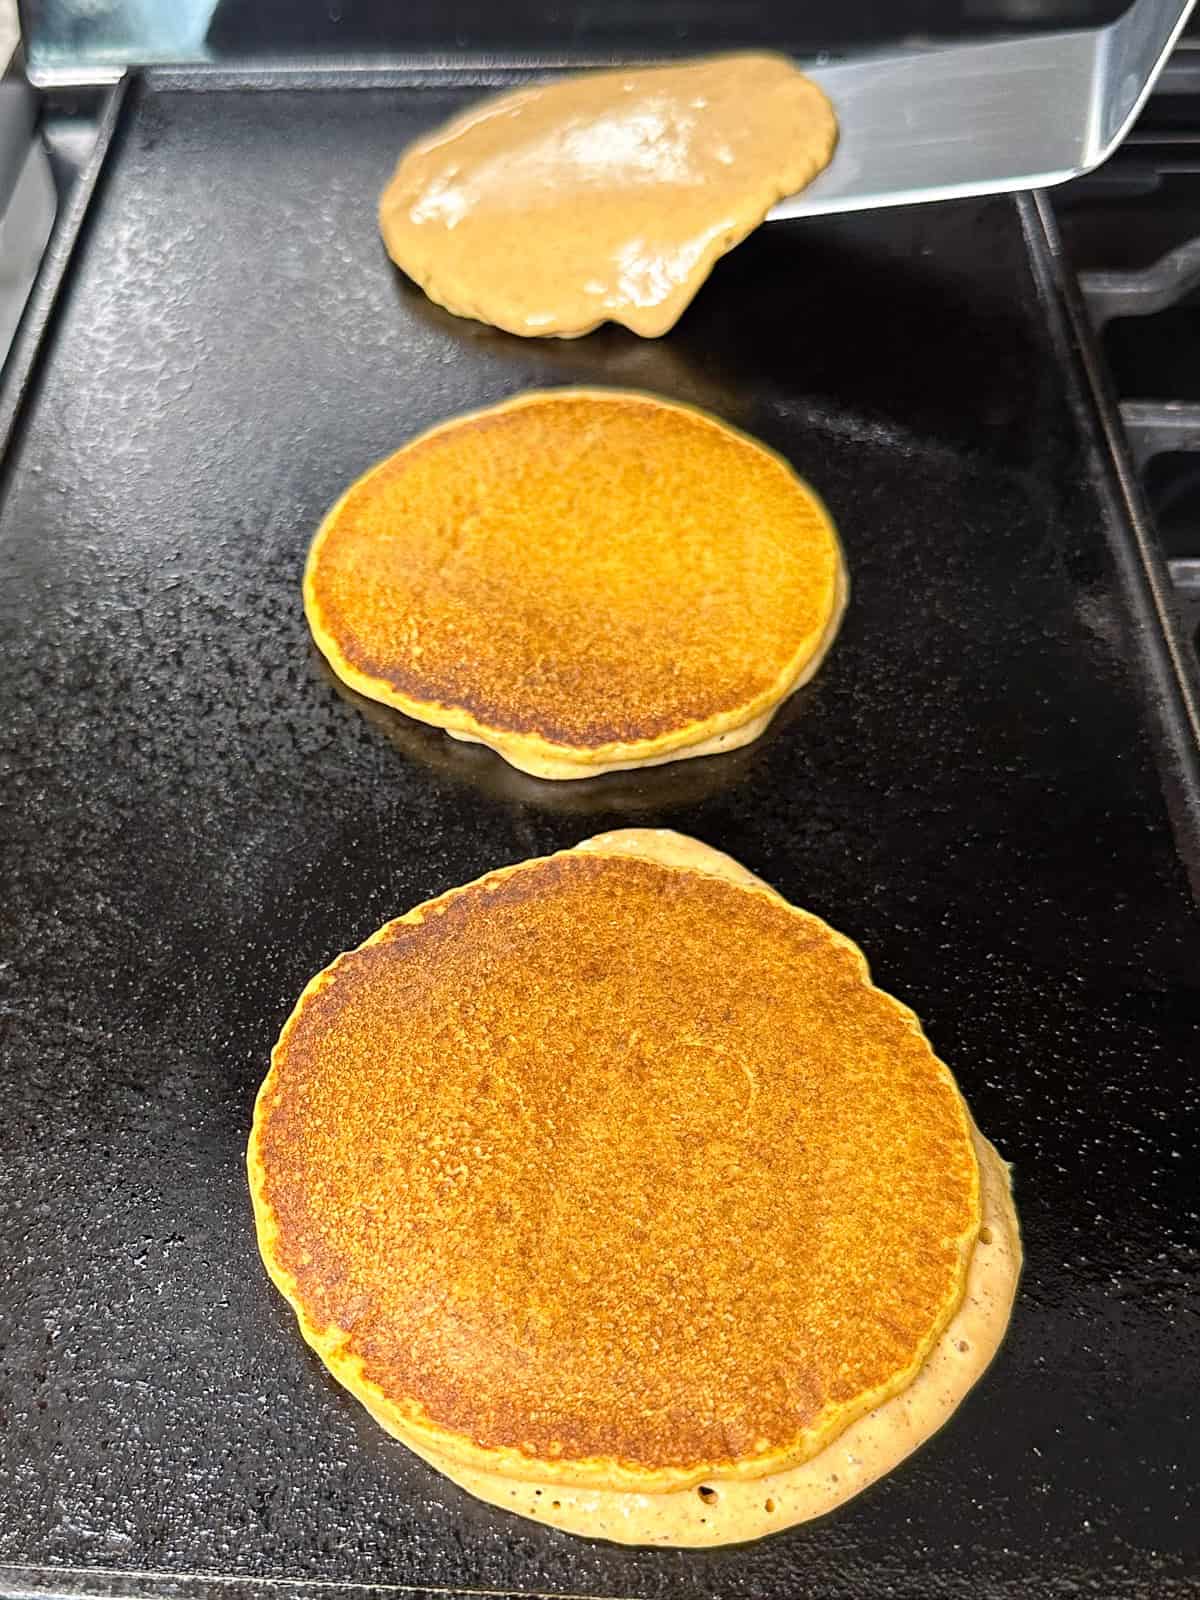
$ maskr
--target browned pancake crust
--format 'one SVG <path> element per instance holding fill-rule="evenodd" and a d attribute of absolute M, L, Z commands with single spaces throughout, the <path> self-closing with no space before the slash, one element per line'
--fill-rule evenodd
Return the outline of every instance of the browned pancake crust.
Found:
<path fill-rule="evenodd" d="M 330 1367 L 416 1438 L 463 1462 L 553 1480 L 665 1489 L 715 1476 L 754 1475 L 802 1459 L 911 1377 L 957 1306 L 978 1224 L 978 1176 L 965 1106 L 909 1011 L 871 986 L 859 951 L 824 924 L 762 891 L 634 858 L 570 853 L 513 868 L 434 901 L 335 962 L 307 991 L 282 1034 L 258 1107 L 250 1160 L 265 1258 Z"/>
<path fill-rule="evenodd" d="M 628 392 L 565 390 L 531 394 L 445 425 L 406 446 L 357 481 L 326 519 L 312 547 L 305 579 L 305 604 L 314 635 L 334 667 L 353 687 L 436 724 L 530 754 L 570 759 L 651 758 L 743 724 L 782 700 L 826 643 L 841 602 L 841 561 L 835 533 L 821 504 L 780 458 L 745 436 L 694 410 Z"/>

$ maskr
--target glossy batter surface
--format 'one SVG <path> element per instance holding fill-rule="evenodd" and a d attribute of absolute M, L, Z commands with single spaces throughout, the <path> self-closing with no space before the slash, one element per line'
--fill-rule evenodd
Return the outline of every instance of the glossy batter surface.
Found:
<path fill-rule="evenodd" d="M 980 1221 L 979 1171 L 967 1109 L 908 1009 L 871 986 L 861 954 L 851 942 L 761 887 L 693 866 L 701 845 L 652 833 L 622 854 L 622 836 L 499 872 L 417 909 L 317 975 L 284 1029 L 257 1107 L 249 1164 L 263 1257 L 325 1363 L 400 1437 L 460 1465 L 537 1483 L 654 1492 L 763 1476 L 811 1458 L 847 1427 L 911 1382 L 960 1305 Z"/>
<path fill-rule="evenodd" d="M 610 319 L 646 336 L 662 335 L 674 324 L 720 257 L 759 224 L 775 201 L 802 188 L 828 164 L 836 139 L 835 114 L 820 89 L 781 56 L 748 54 L 700 60 L 674 67 L 592 73 L 522 89 L 486 101 L 407 149 L 380 201 L 380 226 L 391 258 L 435 300 L 452 311 L 524 335 L 579 335 Z"/>

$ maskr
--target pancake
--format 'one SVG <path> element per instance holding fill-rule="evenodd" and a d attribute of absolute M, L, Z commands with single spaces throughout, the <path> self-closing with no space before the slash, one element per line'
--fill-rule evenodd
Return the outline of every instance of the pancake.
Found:
<path fill-rule="evenodd" d="M 823 92 L 782 56 L 738 54 L 658 68 L 587 73 L 489 98 L 407 149 L 380 200 L 379 223 L 389 255 L 433 299 L 450 310 L 525 336 L 576 336 L 612 319 L 644 337 L 661 335 L 673 326 L 719 258 L 755 228 L 778 199 L 801 190 L 828 164 L 836 141 L 836 118 Z"/>
<path fill-rule="evenodd" d="M 829 1450 L 866 1428 L 849 1493 L 933 1431 L 985 1364 L 1003 1332 L 1020 1257 L 1005 1175 L 909 1010 L 873 987 L 857 947 L 714 852 L 677 835 L 630 830 L 492 874 L 417 908 L 317 974 L 284 1027 L 257 1104 L 248 1163 L 262 1258 L 320 1358 L 387 1428 L 474 1493 L 572 1530 L 640 1542 L 699 1543 L 754 1536 L 833 1504 Z"/>
<path fill-rule="evenodd" d="M 311 547 L 304 578 L 304 604 L 314 638 L 340 678 L 357 691 L 461 738 L 486 743 L 514 766 L 537 777 L 570 779 L 733 749 L 759 736 L 782 701 L 817 671 L 845 609 L 846 579 L 836 533 L 820 501 L 781 458 L 741 433 L 694 409 L 623 391 L 569 389 L 534 392 L 441 425 L 408 444 L 352 484 L 325 518 Z"/>
<path fill-rule="evenodd" d="M 479 1499 L 571 1533 L 628 1544 L 697 1547 L 736 1543 L 764 1536 L 829 1513 L 894 1468 L 939 1429 L 990 1363 L 1006 1331 L 1023 1258 L 1007 1168 L 993 1148 L 976 1130 L 973 1136 L 980 1167 L 983 1226 L 971 1258 L 963 1301 L 910 1384 L 845 1430 L 809 1461 L 762 1477 L 653 1494 L 536 1484 L 458 1465 L 424 1446 L 413 1447 L 426 1461 Z"/>

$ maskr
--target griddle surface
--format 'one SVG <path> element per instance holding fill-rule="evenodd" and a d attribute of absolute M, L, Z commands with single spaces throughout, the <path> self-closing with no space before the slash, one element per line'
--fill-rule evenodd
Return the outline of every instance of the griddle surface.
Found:
<path fill-rule="evenodd" d="M 656 345 L 613 331 L 565 344 L 525 343 L 442 315 L 395 275 L 376 237 L 374 203 L 402 143 L 464 102 L 448 89 L 199 92 L 150 86 L 132 97 L 12 452 L 0 520 L 0 686 L 6 771 L 0 1259 L 0 1586 L 70 1589 L 163 1589 L 147 1572 L 609 1596 L 1052 1595 L 1093 1583 L 1106 1595 L 1196 1593 L 1197 1129 L 1197 938 L 1155 768 L 1135 637 L 1012 202 L 1000 200 L 767 228 L 722 265 L 678 330 Z M 387 1438 L 311 1357 L 258 1261 L 242 1165 L 252 1101 L 279 1026 L 309 975 L 393 914 L 482 872 L 622 824 L 673 826 L 723 849 L 863 944 L 880 982 L 914 1006 L 1015 1175 L 1028 1261 L 1011 1335 L 993 1369 L 944 1432 L 894 1475 L 829 1519 L 755 1546 L 707 1554 L 624 1550 L 559 1535 L 476 1504 Z M 822 673 L 763 742 L 733 756 L 577 786 L 545 786 L 337 690 L 311 648 L 298 594 L 303 553 L 320 516 L 347 482 L 418 429 L 538 383 L 640 386 L 705 406 L 782 450 L 827 500 L 844 536 L 854 590 L 845 628 Z M 735 1195 L 695 1220 L 697 1250 Z"/>

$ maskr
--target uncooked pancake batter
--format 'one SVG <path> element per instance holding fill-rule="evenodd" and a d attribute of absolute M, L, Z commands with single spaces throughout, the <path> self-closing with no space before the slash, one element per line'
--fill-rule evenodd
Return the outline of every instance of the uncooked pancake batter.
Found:
<path fill-rule="evenodd" d="M 677 834 L 630 829 L 500 872 L 417 908 L 317 975 L 286 1024 L 258 1101 L 248 1160 L 260 1244 L 267 1267 L 326 1366 L 398 1437 L 478 1496 L 575 1532 L 639 1543 L 704 1544 L 751 1538 L 825 1511 L 896 1463 L 945 1421 L 1000 1344 L 1015 1289 L 1021 1253 L 1005 1167 L 980 1134 L 909 1010 L 872 987 L 860 951 L 817 919 L 792 907 L 727 858 Z"/>
<path fill-rule="evenodd" d="M 380 226 L 390 256 L 439 305 L 521 335 L 580 335 L 611 319 L 644 336 L 660 336 L 673 326 L 721 256 L 756 228 L 776 201 L 805 187 L 828 164 L 837 138 L 834 113 L 822 91 L 782 56 L 741 54 L 661 68 L 590 73 L 518 90 L 483 102 L 406 150 L 380 202 Z"/>

